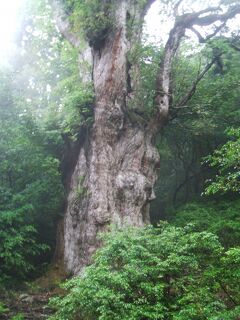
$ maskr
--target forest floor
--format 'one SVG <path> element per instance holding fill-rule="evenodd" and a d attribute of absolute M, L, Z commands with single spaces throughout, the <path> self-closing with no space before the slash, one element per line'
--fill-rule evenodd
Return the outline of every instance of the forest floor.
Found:
<path fill-rule="evenodd" d="M 51 296 L 50 292 L 30 294 L 25 292 L 26 293 L 12 293 L 7 296 L 5 296 L 4 300 L 4 304 L 6 308 L 6 311 L 0 315 L 0 320 L 26 320 L 47 319 L 51 313 L 52 314 L 53 310 L 48 306 L 49 299 Z"/>
<path fill-rule="evenodd" d="M 51 298 L 64 292 L 60 287 L 60 284 L 66 279 L 66 275 L 57 267 L 52 267 L 48 272 L 38 279 L 33 282 L 29 283 L 23 288 L 17 291 L 13 290 L 2 292 L 0 294 L 0 300 L 4 305 L 5 312 L 0 312 L 0 320 L 41 320 L 46 319 L 55 311 L 48 305 Z"/>

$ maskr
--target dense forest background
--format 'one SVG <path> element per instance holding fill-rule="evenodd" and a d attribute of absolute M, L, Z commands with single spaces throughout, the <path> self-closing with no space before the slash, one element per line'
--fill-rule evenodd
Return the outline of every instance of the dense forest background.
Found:
<path fill-rule="evenodd" d="M 173 105 L 166 124 L 159 134 L 156 141 L 161 160 L 158 180 L 155 187 L 155 198 L 151 205 L 151 221 L 154 227 L 118 231 L 114 229 L 104 238 L 105 246 L 99 252 L 83 279 L 76 278 L 67 284 L 69 294 L 64 298 L 56 299 L 53 303 L 58 312 L 54 319 L 78 319 L 80 313 L 84 319 L 228 319 L 239 320 L 240 240 L 240 82 L 240 44 L 239 31 L 230 29 L 226 25 L 222 32 L 202 45 L 186 36 L 174 60 L 172 75 Z M 92 85 L 83 81 L 79 72 L 79 56 L 77 50 L 64 39 L 55 24 L 54 13 L 48 0 L 26 2 L 20 18 L 21 27 L 16 38 L 17 49 L 8 66 L 1 66 L 0 72 L 0 288 L 4 291 L 22 289 L 23 283 L 30 282 L 46 273 L 53 266 L 58 222 L 64 214 L 72 165 L 75 160 L 77 147 L 89 133 L 93 120 L 94 92 Z M 151 44 L 145 40 L 136 47 L 131 58 L 139 64 L 141 82 L 137 96 L 144 109 L 130 115 L 140 126 L 147 122 L 154 108 L 151 104 L 155 79 L 164 44 Z M 192 84 L 204 66 L 209 65 L 209 69 L 194 90 L 194 95 L 186 105 L 178 107 L 179 100 Z M 75 14 L 88 15 L 88 6 L 74 9 Z M 76 191 L 82 197 L 85 193 L 84 186 Z M 66 10 L 72 10 L 70 1 L 66 1 Z M 0 315 L 6 311 L 0 303 Z M 81 64 L 80 69 L 89 67 Z"/>

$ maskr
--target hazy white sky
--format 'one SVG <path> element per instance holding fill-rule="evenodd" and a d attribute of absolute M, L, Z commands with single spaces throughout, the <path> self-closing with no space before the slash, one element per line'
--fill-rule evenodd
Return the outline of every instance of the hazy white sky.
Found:
<path fill-rule="evenodd" d="M 173 23 L 170 20 L 162 22 L 160 18 L 161 6 L 160 0 L 156 0 L 153 4 L 149 10 L 148 13 L 145 18 L 146 26 L 145 24 L 144 32 L 148 35 L 148 39 L 147 40 L 151 43 L 157 43 L 161 41 L 165 42 L 168 34 L 171 29 Z"/>
<path fill-rule="evenodd" d="M 6 61 L 8 56 L 13 52 L 15 48 L 14 43 L 14 35 L 18 26 L 17 25 L 17 19 L 16 19 L 18 11 L 21 10 L 21 7 L 26 0 L 0 0 L 0 64 L 4 64 Z M 159 20 L 160 4 L 160 0 L 157 0 L 151 8 L 146 20 L 147 24 L 146 32 L 151 35 L 151 41 L 155 42 L 160 39 L 161 35 L 161 28 L 159 28 Z M 165 30 L 167 26 L 165 24 L 164 28 Z M 166 29 L 165 34 L 168 33 Z M 170 28 L 170 26 L 167 27 Z"/>
<path fill-rule="evenodd" d="M 17 26 L 17 18 L 16 20 L 17 13 L 24 0 L 0 0 L 0 61 L 1 63 L 5 62 L 6 58 L 11 52 L 14 48 L 13 40 L 14 38 L 14 34 L 16 30 Z"/>
<path fill-rule="evenodd" d="M 14 49 L 14 45 L 13 41 L 14 37 L 14 33 L 17 28 L 17 20 L 16 18 L 18 10 L 20 10 L 25 0 L 0 0 L 0 63 L 4 63 L 6 61 L 6 57 L 12 53 Z M 145 32 L 149 34 L 149 38 L 150 42 L 154 42 L 165 41 L 168 33 L 171 28 L 172 24 L 171 20 L 161 21 L 161 18 L 159 14 L 161 11 L 161 0 L 156 0 L 150 9 L 146 18 L 146 25 Z M 198 9 L 203 6 L 206 7 L 206 1 L 210 5 L 214 3 L 218 2 L 218 0 L 195 0 L 193 9 Z M 188 4 L 191 2 L 192 4 L 192 0 L 185 0 L 184 3 L 189 8 L 193 6 Z M 236 27 L 236 21 L 239 21 L 239 29 L 240 27 L 240 20 L 238 15 L 238 19 L 232 22 Z"/>

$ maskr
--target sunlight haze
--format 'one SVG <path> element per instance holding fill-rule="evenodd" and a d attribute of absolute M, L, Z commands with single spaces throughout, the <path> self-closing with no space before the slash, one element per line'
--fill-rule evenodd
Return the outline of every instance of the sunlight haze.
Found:
<path fill-rule="evenodd" d="M 25 0 L 12 0 L 4 1 L 6 0 L 1 0 L 0 3 L 0 62 L 1 64 L 5 62 L 6 62 L 7 58 L 12 52 L 14 49 L 14 36 L 17 29 L 17 13 L 24 1 Z"/>
<path fill-rule="evenodd" d="M 14 43 L 14 37 L 16 34 L 17 28 L 19 27 L 17 17 L 19 12 L 21 12 L 21 7 L 26 0 L 0 0 L 0 64 L 6 64 L 10 56 L 14 54 L 14 50 L 16 49 L 16 45 Z M 156 0 L 151 7 L 145 19 L 146 24 L 144 30 L 145 36 L 148 43 L 153 43 L 157 44 L 166 42 L 169 32 L 173 24 L 173 20 L 168 17 L 164 19 L 164 15 L 161 15 L 162 8 L 160 0 Z M 190 7 L 190 0 L 186 0 L 184 3 L 185 7 L 187 4 L 189 8 L 196 10 L 202 9 L 206 5 L 206 1 L 200 1 L 192 2 Z M 239 19 L 236 18 L 227 23 L 231 30 L 239 28 Z M 188 31 L 187 34 L 198 42 L 196 37 L 193 33 Z M 209 0 L 209 5 L 215 5 L 219 2 L 216 0 Z"/>

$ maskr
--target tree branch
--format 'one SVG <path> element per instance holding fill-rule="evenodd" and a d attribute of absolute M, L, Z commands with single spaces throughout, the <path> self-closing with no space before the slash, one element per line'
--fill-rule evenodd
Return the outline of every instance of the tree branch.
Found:
<path fill-rule="evenodd" d="M 183 0 L 179 0 L 176 4 L 173 9 L 173 12 L 175 17 L 179 16 L 179 7 L 181 4 Z"/>
<path fill-rule="evenodd" d="M 239 305 L 238 304 L 236 300 L 235 302 L 235 300 L 229 293 L 226 288 L 220 280 L 218 278 L 218 281 L 220 285 L 221 289 L 222 289 L 229 299 L 233 304 L 235 306 Z"/>
<path fill-rule="evenodd" d="M 175 108 L 180 108 L 185 105 L 191 99 L 195 92 L 198 84 L 202 79 L 208 71 L 213 65 L 216 61 L 222 54 L 221 52 L 220 54 L 219 54 L 213 58 L 211 62 L 207 64 L 203 70 L 201 72 L 193 83 L 192 86 L 186 94 L 180 101 Z"/>
<path fill-rule="evenodd" d="M 141 17 L 143 18 L 146 14 L 150 8 L 151 6 L 156 0 L 148 0 L 145 5 L 141 13 Z"/>
<path fill-rule="evenodd" d="M 200 32 L 193 27 L 188 28 L 194 33 L 195 33 L 198 38 L 198 39 L 200 43 L 204 43 L 205 42 L 205 38 L 202 36 Z"/>
<path fill-rule="evenodd" d="M 157 108 L 157 112 L 155 115 L 155 119 L 153 127 L 157 127 L 156 123 L 158 120 L 160 128 L 166 121 L 171 103 L 171 90 L 170 86 L 171 82 L 171 75 L 172 63 L 182 38 L 184 37 L 186 29 L 191 29 L 198 37 L 200 42 L 203 42 L 215 36 L 224 26 L 228 20 L 233 18 L 240 13 L 240 4 L 231 7 L 224 13 L 215 13 L 221 11 L 221 7 L 211 7 L 197 12 L 184 14 L 176 17 L 173 29 L 170 31 L 168 40 L 165 47 L 163 56 L 157 76 L 156 85 L 156 92 L 155 101 Z M 188 92 L 179 103 L 179 105 L 184 105 L 193 95 L 199 82 L 214 63 L 219 56 L 215 56 L 213 60 L 209 63 L 199 75 Z M 222 22 L 214 31 L 213 33 L 204 38 L 198 31 L 193 28 L 194 25 L 205 26 L 210 25 L 218 21 Z M 177 13 L 178 7 L 183 1 L 179 0 L 174 8 Z"/>
<path fill-rule="evenodd" d="M 234 18 L 236 15 L 240 13 L 240 5 L 235 5 L 235 6 L 228 9 L 228 11 L 222 14 L 211 14 L 203 17 L 199 17 L 205 12 L 201 11 L 203 12 L 200 11 L 195 18 L 196 19 L 192 19 L 191 23 L 189 26 L 185 26 L 188 28 L 194 25 L 206 26 L 211 24 L 217 21 L 220 21 L 225 22 L 230 19 Z"/>
<path fill-rule="evenodd" d="M 208 35 L 205 39 L 205 41 L 209 40 L 210 39 L 216 35 L 226 24 L 227 21 L 225 21 L 217 27 L 216 28 L 212 34 Z"/>
<path fill-rule="evenodd" d="M 189 29 L 196 34 L 200 43 L 204 43 L 213 37 L 226 25 L 226 21 L 225 20 L 222 24 L 217 27 L 216 28 L 213 33 L 209 35 L 204 38 L 200 33 L 200 32 L 193 27 L 190 27 Z"/>
<path fill-rule="evenodd" d="M 57 0 L 53 0 L 52 3 L 53 10 L 54 14 L 54 18 L 56 22 L 57 27 L 59 31 L 64 38 L 69 41 L 70 44 L 74 47 L 78 48 L 80 44 L 80 41 L 76 34 L 74 34 L 71 30 L 71 28 L 68 18 Z"/>
<path fill-rule="evenodd" d="M 234 43 L 230 43 L 230 46 L 235 49 L 235 50 L 240 52 L 240 47 L 236 46 Z"/>

